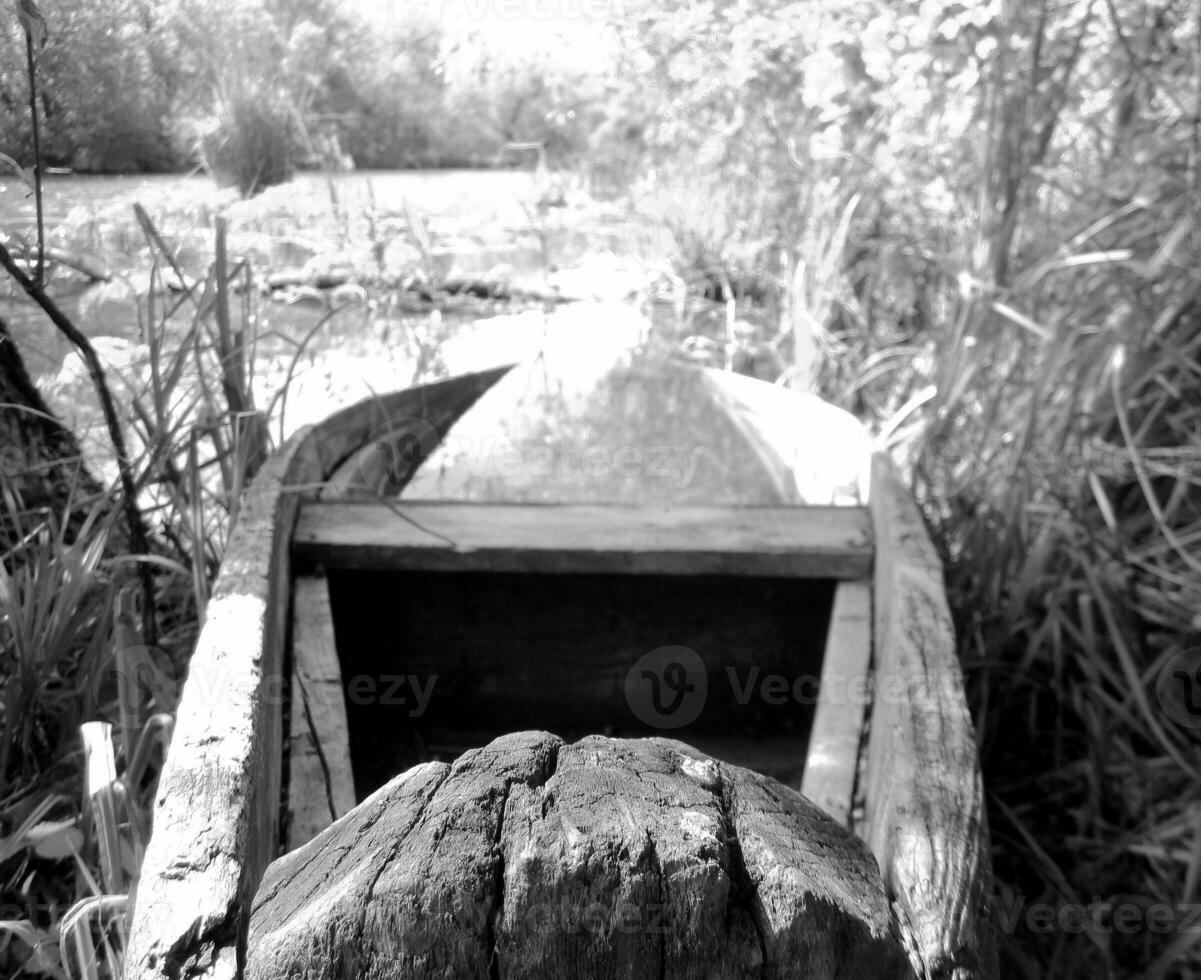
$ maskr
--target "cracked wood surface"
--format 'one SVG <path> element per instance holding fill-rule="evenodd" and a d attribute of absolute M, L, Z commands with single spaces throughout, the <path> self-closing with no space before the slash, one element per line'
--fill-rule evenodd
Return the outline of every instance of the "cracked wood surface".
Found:
<path fill-rule="evenodd" d="M 303 577 L 295 579 L 293 593 L 293 655 L 289 750 L 289 776 L 284 834 L 286 851 L 296 849 L 355 806 L 356 799 L 340 663 L 337 654 L 329 592 L 325 577 Z"/>
<path fill-rule="evenodd" d="M 871 846 L 897 910 L 916 971 L 925 980 L 989 980 L 997 976 L 996 949 L 986 903 L 991 890 L 991 868 L 981 772 L 942 577 L 942 567 L 915 501 L 900 484 L 886 455 L 873 457 L 870 503 L 876 535 L 874 689 L 867 754 L 864 820 L 855 829 Z"/>
<path fill-rule="evenodd" d="M 685 744 L 663 739 L 622 740 L 591 736 L 571 745 L 548 733 L 524 732 L 503 737 L 450 763 L 426 763 L 399 776 L 308 844 L 273 863 L 264 877 L 251 917 L 246 976 L 250 980 L 296 975 L 312 978 L 522 977 L 737 977 L 879 978 L 912 976 L 899 940 L 892 934 L 888 904 L 875 863 L 862 842 L 797 793 L 759 774 L 711 760 Z"/>
<path fill-rule="evenodd" d="M 243 499 L 241 515 L 232 533 L 190 666 L 153 812 L 153 828 L 135 895 L 125 965 L 125 980 L 174 980 L 179 977 L 234 978 L 240 975 L 249 904 L 265 868 L 278 855 L 283 705 L 286 691 L 284 653 L 290 584 L 289 546 L 300 495 L 309 492 L 373 434 L 400 416 L 446 418 L 452 405 L 461 413 L 508 369 L 500 369 L 409 390 L 347 408 L 317 426 L 301 430 L 262 467 Z"/>

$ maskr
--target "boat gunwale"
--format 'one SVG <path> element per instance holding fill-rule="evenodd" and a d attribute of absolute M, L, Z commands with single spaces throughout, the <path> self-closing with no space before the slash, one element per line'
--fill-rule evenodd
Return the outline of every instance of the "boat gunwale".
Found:
<path fill-rule="evenodd" d="M 283 710 L 288 681 L 287 635 L 290 612 L 290 544 L 301 498 L 315 494 L 330 473 L 394 418 L 415 416 L 443 397 L 457 409 L 447 426 L 511 369 L 508 365 L 363 400 L 295 433 L 264 464 L 246 489 L 206 611 L 177 712 L 173 737 L 160 776 L 152 818 L 153 828 L 131 901 L 131 918 L 124 970 L 127 980 L 167 980 L 184 974 L 232 979 L 240 976 L 251 902 L 267 865 L 278 856 L 282 792 Z"/>
<path fill-rule="evenodd" d="M 465 409 L 508 371 L 507 367 L 405 390 L 358 403 L 296 433 L 265 465 L 248 489 L 214 589 L 180 704 L 175 736 L 161 775 L 154 816 L 155 826 L 133 903 L 125 976 L 145 980 L 191 974 L 232 979 L 241 976 L 250 908 L 260 879 L 281 846 L 283 714 L 287 691 L 292 536 L 302 500 L 315 500 L 328 477 L 362 450 L 396 412 L 412 415 L 433 389 L 460 386 L 474 389 Z M 873 850 L 900 914 L 917 973 L 927 976 L 951 966 L 962 977 L 993 978 L 997 969 L 986 905 L 991 876 L 981 777 L 938 561 L 914 501 L 901 486 L 887 456 L 872 453 L 869 500 L 876 550 L 873 574 L 872 673 L 900 671 L 918 705 L 909 709 L 873 698 L 855 791 L 863 803 L 862 817 L 851 814 L 852 828 Z M 892 648 L 911 621 L 882 615 L 898 594 L 908 603 L 914 579 L 937 584 L 917 597 L 934 609 L 935 629 L 926 642 L 893 655 Z M 216 705 L 211 676 L 240 669 L 248 682 L 238 698 Z M 219 708 L 236 712 L 222 735 L 213 735 Z M 896 772 L 917 773 L 912 786 L 896 786 Z M 952 778 L 948 787 L 928 778 L 931 771 Z M 929 733 L 945 723 L 950 728 L 932 742 Z M 444 419 L 447 428 L 462 411 Z M 192 679 L 207 676 L 204 689 Z"/>

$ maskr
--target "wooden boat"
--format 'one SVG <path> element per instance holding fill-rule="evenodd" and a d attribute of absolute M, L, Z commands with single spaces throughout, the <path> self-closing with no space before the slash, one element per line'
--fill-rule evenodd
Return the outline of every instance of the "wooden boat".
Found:
<path fill-rule="evenodd" d="M 938 561 L 915 504 L 852 417 L 817 400 L 733 374 L 664 361 L 631 360 L 600 365 L 572 380 L 543 362 L 456 377 L 364 402 L 299 432 L 266 464 L 245 496 L 190 668 L 159 790 L 153 830 L 135 899 L 127 959 L 128 978 L 243 975 L 252 902 L 270 862 L 308 842 L 399 772 L 519 729 L 549 729 L 569 740 L 591 732 L 627 737 L 669 735 L 711 756 L 790 783 L 865 843 L 878 865 L 893 925 L 917 977 L 992 977 L 997 969 L 986 905 L 991 884 L 981 779 Z"/>

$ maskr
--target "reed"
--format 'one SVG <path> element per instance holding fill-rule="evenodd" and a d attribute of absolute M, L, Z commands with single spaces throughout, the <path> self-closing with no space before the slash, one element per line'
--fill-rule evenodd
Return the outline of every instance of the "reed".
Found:
<path fill-rule="evenodd" d="M 198 147 L 203 164 L 221 183 L 234 185 L 244 197 L 251 197 L 268 187 L 286 182 L 294 172 L 298 145 L 294 111 L 286 100 L 266 90 L 252 90 L 225 96 L 220 103 L 215 125 L 200 137 Z"/>
<path fill-rule="evenodd" d="M 109 374 L 127 417 L 127 480 L 117 490 L 88 499 L 85 518 L 71 522 L 24 507 L 15 487 L 3 486 L 4 521 L 17 545 L 0 558 L 0 694 L 0 822 L 17 828 L 0 849 L 0 937 L 0 970 L 42 967 L 48 975 L 93 978 L 119 975 L 124 941 L 124 914 L 149 832 L 155 780 L 170 738 L 177 688 L 242 491 L 272 447 L 266 414 L 255 405 L 255 360 L 261 339 L 249 269 L 227 257 L 224 222 L 215 223 L 214 260 L 203 280 L 192 282 L 145 210 L 136 215 L 153 259 L 152 287 L 138 313 L 148 361 L 142 377 Z M 127 484 L 140 521 L 159 530 L 148 546 L 125 556 L 108 547 Z M 76 863 L 75 875 L 39 881 L 19 918 L 9 897 L 29 893 L 28 874 L 47 852 Z M 148 610 L 126 583 L 131 567 L 148 571 L 155 590 Z M 184 285 L 178 296 L 153 288 L 165 274 Z M 85 793 L 52 792 L 83 776 Z M 153 637 L 142 626 L 148 615 L 156 625 Z M 45 842 L 57 832 L 58 849 Z M 80 510 L 68 499 L 67 514 Z"/>

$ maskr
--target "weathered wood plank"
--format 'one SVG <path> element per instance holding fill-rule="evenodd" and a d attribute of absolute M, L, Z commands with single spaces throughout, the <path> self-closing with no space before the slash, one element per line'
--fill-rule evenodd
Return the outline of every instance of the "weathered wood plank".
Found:
<path fill-rule="evenodd" d="M 849 824 L 860 746 L 870 693 L 869 683 L 872 639 L 871 585 L 869 581 L 845 581 L 837 584 L 821 673 L 820 687 L 801 788 L 802 793 L 841 823 Z"/>
<path fill-rule="evenodd" d="M 808 504 L 860 504 L 866 496 L 871 445 L 869 433 L 853 415 L 813 395 L 762 382 L 748 376 L 707 368 L 704 373 L 708 387 L 725 407 L 727 415 L 760 454 L 777 462 L 768 469 L 786 479 L 789 485 L 781 487 L 781 493 L 790 494 Z"/>
<path fill-rule="evenodd" d="M 855 828 L 875 852 L 887 886 L 896 900 L 900 922 L 920 977 L 991 978 L 997 975 L 995 943 L 986 909 L 992 882 L 982 781 L 943 582 L 941 566 L 915 502 L 897 480 L 888 458 L 878 453 L 873 460 L 870 505 L 876 532 L 875 615 L 875 687 L 866 764 L 865 814 L 862 826 Z"/>
<path fill-rule="evenodd" d="M 570 745 L 545 732 L 520 732 L 468 752 L 452 764 L 430 763 L 405 772 L 307 845 L 272 864 L 255 899 L 248 946 L 246 980 L 274 978 L 509 976 L 533 980 L 574 976 L 605 978 L 911 978 L 903 947 L 891 930 L 889 907 L 878 870 L 863 843 L 794 791 L 758 774 L 716 762 L 682 743 L 664 739 L 621 740 L 592 736 Z"/>
<path fill-rule="evenodd" d="M 295 850 L 354 807 L 356 800 L 341 671 L 335 641 L 333 617 L 326 579 L 302 576 L 295 581 L 293 592 L 293 653 L 289 757 L 289 778 L 285 840 L 286 850 Z"/>
<path fill-rule="evenodd" d="M 173 740 L 159 781 L 152 831 L 135 895 L 125 963 L 125 980 L 173 980 L 180 977 L 224 979 L 238 976 L 250 902 L 264 870 L 279 852 L 283 694 L 288 690 L 283 668 L 291 572 L 289 543 L 301 492 L 311 492 L 337 464 L 359 448 L 382 419 L 420 414 L 432 400 L 449 400 L 466 407 L 508 369 L 500 369 L 402 392 L 343 410 L 317 426 L 298 431 L 257 473 L 243 500 L 207 609 L 178 710 Z"/>
<path fill-rule="evenodd" d="M 769 507 L 735 508 L 574 505 L 470 504 L 418 501 L 403 503 L 317 503 L 304 505 L 294 536 L 293 552 L 299 562 L 333 568 L 655 574 L 709 574 L 834 578 L 862 578 L 870 574 L 872 551 L 870 518 L 866 507 Z"/>
<path fill-rule="evenodd" d="M 310 438 L 325 482 L 369 442 L 389 433 L 414 430 L 420 433 L 415 445 L 406 446 L 405 467 L 392 467 L 389 473 L 403 482 L 434 448 L 453 423 L 496 383 L 512 369 L 512 364 L 495 369 L 457 377 L 363 401 L 339 411 L 314 428 Z"/>
<path fill-rule="evenodd" d="M 404 487 L 420 465 L 438 446 L 442 436 L 464 412 L 463 402 L 468 392 L 460 397 L 428 400 L 419 415 L 407 416 L 393 414 L 373 428 L 366 443 L 330 473 L 319 498 L 324 501 L 377 498 L 394 496 Z M 474 403 L 476 399 L 473 395 L 469 403 Z"/>
<path fill-rule="evenodd" d="M 208 607 L 178 711 L 174 735 L 159 783 L 152 831 L 134 901 L 134 914 L 125 966 L 126 978 L 170 978 L 188 974 L 224 979 L 237 977 L 237 948 L 241 914 L 267 864 L 277 855 L 282 717 L 279 692 L 283 690 L 283 646 L 286 633 L 281 611 L 287 608 L 289 532 L 296 516 L 297 496 L 284 488 L 321 479 L 304 433 L 262 467 L 243 500 L 238 529 L 231 537 Z"/>

